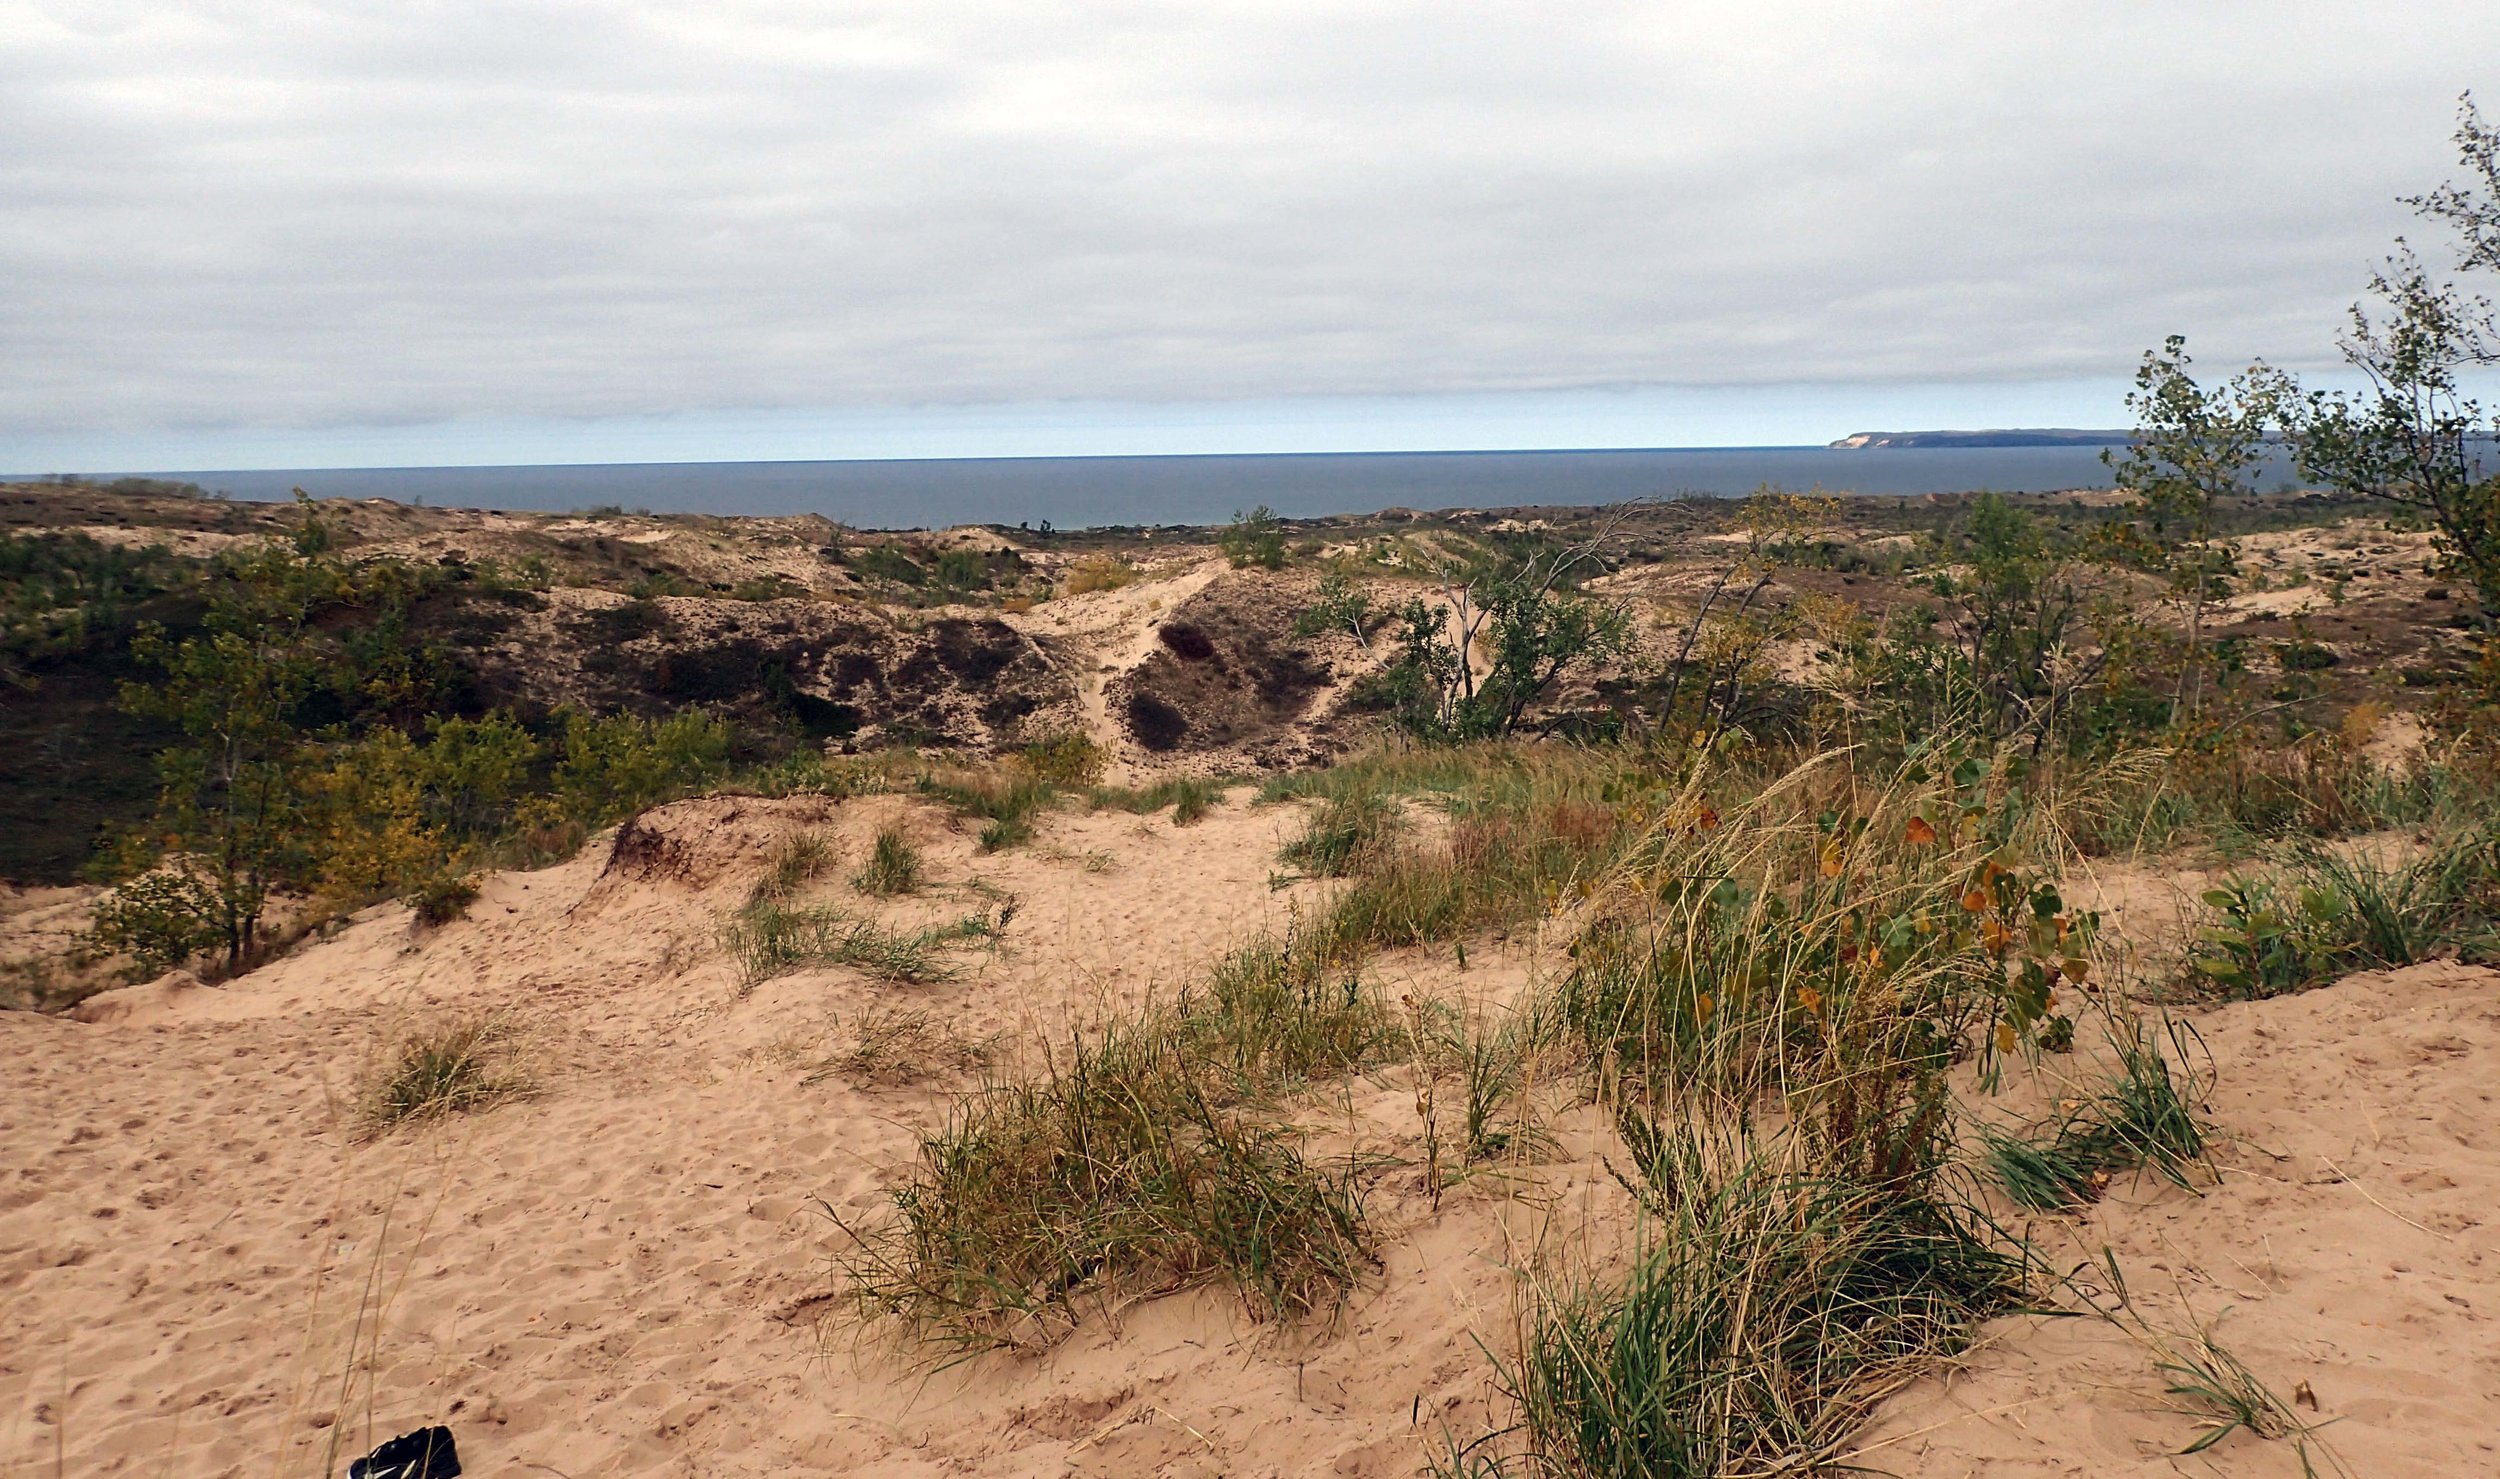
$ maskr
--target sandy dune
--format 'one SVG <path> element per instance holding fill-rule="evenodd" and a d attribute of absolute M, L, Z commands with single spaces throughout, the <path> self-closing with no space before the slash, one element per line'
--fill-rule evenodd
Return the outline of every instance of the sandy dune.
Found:
<path fill-rule="evenodd" d="M 985 858 L 939 814 L 906 800 L 708 798 L 653 812 L 629 858 L 601 842 L 561 867 L 493 879 L 470 918 L 422 937 L 391 907 L 228 987 L 136 996 L 107 1024 L 0 1013 L 0 1462 L 8 1473 L 314 1475 L 407 1426 L 447 1420 L 476 1474 L 1414 1474 L 1437 1432 L 1479 1433 L 1494 1411 L 1479 1339 L 1504 1349 L 1513 1322 L 1513 1266 L 1562 1238 L 1619 1239 L 1626 1219 L 1599 1165 L 1603 1128 L 1561 1112 L 1558 1159 L 1526 1178 L 1480 1178 L 1432 1204 L 1415 1172 L 1391 1172 L 1371 1192 L 1384 1263 L 1334 1326 L 1287 1332 L 1251 1323 L 1220 1293 L 1189 1292 L 1098 1315 L 1046 1356 L 986 1357 L 934 1375 L 827 1324 L 834 1212 L 863 1216 L 964 1078 L 898 1087 L 819 1071 L 873 1006 L 908 1001 L 1014 1054 L 1100 1011 L 1180 986 L 1220 950 L 1315 898 L 1311 884 L 1271 888 L 1275 846 L 1296 818 L 1239 794 L 1193 828 L 1109 812 L 1049 817 L 1035 846 Z M 2500 1185 L 2500 974 L 2446 965 L 2375 976 L 2202 1019 L 2221 1074 L 2212 1109 L 2229 1136 L 2221 1185 L 2197 1196 L 2147 1183 L 2123 1188 L 2088 1220 L 2039 1229 L 2077 1264 L 2114 1245 L 2152 1307 L 2187 1302 L 2279 1390 L 2310 1383 L 2334 1444 L 2364 1474 L 2500 1473 L 2500 1359 L 2491 1203 Z M 2168 1472 L 2194 1426 L 2167 1412 L 2145 1355 L 2099 1322 L 2006 1321 L 1954 1377 L 1906 1393 L 1869 1437 L 1865 1461 L 1922 1475 Z M 838 834 L 855 860 L 877 827 L 897 819 L 921 834 L 939 884 L 931 896 L 881 905 L 826 879 L 821 897 L 911 923 L 1015 905 L 1000 948 L 961 951 L 961 981 L 903 988 L 828 969 L 741 990 L 715 936 L 785 834 L 805 826 Z M 377 1049 L 412 1022 L 464 1009 L 505 1013 L 540 1089 L 533 1097 L 436 1128 L 359 1141 L 349 1099 Z M 1516 991 L 1539 963 L 1529 943 L 1447 960 L 1392 958 L 1383 974 L 1483 996 Z M 1392 1146 L 1413 1124 L 1412 1083 L 1397 1071 L 1353 1085 L 1335 1109 L 1353 1141 Z M 2180 1472 L 2296 1473 L 2287 1449 L 2235 1435 Z"/>

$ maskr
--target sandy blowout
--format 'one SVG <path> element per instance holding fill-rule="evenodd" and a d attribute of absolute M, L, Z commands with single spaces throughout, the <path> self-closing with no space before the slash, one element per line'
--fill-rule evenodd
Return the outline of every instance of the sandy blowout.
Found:
<path fill-rule="evenodd" d="M 1383 1261 L 1333 1324 L 1290 1330 L 1252 1323 L 1223 1291 L 1195 1290 L 1101 1312 L 1045 1355 L 985 1357 L 944 1371 L 830 1316 L 837 1215 L 863 1219 L 970 1073 L 902 1083 L 840 1066 L 873 1010 L 909 1005 L 1012 1066 L 1075 1024 L 1177 988 L 1226 947 L 1316 901 L 1318 884 L 1270 885 L 1276 848 L 1298 817 L 1235 797 L 1192 828 L 1107 812 L 1046 817 L 1037 846 L 986 857 L 940 813 L 904 799 L 706 798 L 650 813 L 626 849 L 601 839 L 565 865 L 492 878 L 469 919 L 420 933 L 400 907 L 370 909 L 333 937 L 220 989 L 165 983 L 93 999 L 79 1021 L 0 1013 L 0 1450 L 12 1473 L 319 1474 L 410 1426 L 451 1423 L 471 1472 L 594 1474 L 1416 1474 L 1443 1431 L 1467 1437 L 1502 1419 L 1483 1351 L 1511 1348 L 1516 1270 L 1559 1242 L 1619 1236 L 1629 1217 L 1603 1166 L 1607 1129 L 1564 1108 L 1551 1161 L 1427 1198 L 1420 1174 L 1391 1171 L 1368 1194 Z M 2197 1193 L 2135 1179 L 2086 1217 L 2032 1228 L 2067 1268 L 2116 1249 L 2148 1311 L 2218 1330 L 2277 1391 L 2311 1391 L 2326 1440 L 2361 1473 L 2430 1476 L 2500 1470 L 2500 1362 L 2490 1209 L 2500 1189 L 2500 972 L 2433 964 L 2207 1014 L 2197 1024 L 2216 1061 L 2220 1183 Z M 1955 1369 L 1894 1399 L 1857 1449 L 1857 1462 L 1909 1474 L 2293 1473 L 2290 1448 L 2237 1434 L 2191 1460 L 2174 1457 L 2194 1436 L 2141 1349 L 2103 1321 L 2024 1318 L 1996 1323 Z M 863 901 L 835 876 L 817 894 L 909 924 L 1013 904 L 999 944 L 956 949 L 957 981 L 905 988 L 833 968 L 741 988 L 715 938 L 786 835 L 820 829 L 855 863 L 878 827 L 898 823 L 921 839 L 936 881 L 922 897 Z M 384 1045 L 416 1023 L 485 1012 L 509 1024 L 533 1093 L 479 1114 L 372 1138 L 358 1134 L 354 1095 Z M 1451 995 L 1506 997 L 1545 963 L 1529 939 L 1469 957 L 1391 955 L 1377 969 Z M 1386 1144 L 1412 1123 L 1412 1082 L 1396 1070 L 1353 1084 L 1340 1107 L 1351 1140 Z"/>

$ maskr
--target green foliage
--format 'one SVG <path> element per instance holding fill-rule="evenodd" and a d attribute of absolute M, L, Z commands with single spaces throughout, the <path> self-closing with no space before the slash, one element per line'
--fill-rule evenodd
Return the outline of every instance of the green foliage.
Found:
<path fill-rule="evenodd" d="M 1446 583 L 1443 603 L 1413 596 L 1396 612 L 1397 646 L 1382 672 L 1367 683 L 1364 695 L 1417 738 L 1443 743 L 1509 736 L 1519 729 L 1530 708 L 1548 695 L 1566 675 L 1623 654 L 1631 648 L 1630 614 L 1617 602 L 1571 590 L 1569 581 L 1598 558 L 1595 546 L 1543 550 L 1522 559 L 1504 559 Z"/>
<path fill-rule="evenodd" d="M 2425 854 L 2394 866 L 2361 854 L 2304 845 L 2279 873 L 2233 877 L 2202 895 L 2209 914 L 2189 964 L 2193 975 L 2235 997 L 2263 997 L 2296 990 L 2356 969 L 2410 965 L 2445 947 L 2487 948 L 2500 901 L 2500 857 L 2487 823 L 2483 828 L 2436 838 Z"/>
<path fill-rule="evenodd" d="M 1260 567 L 1273 570 L 1284 568 L 1288 554 L 1281 520 L 1268 506 L 1261 504 L 1245 514 L 1237 512 L 1220 538 L 1220 546 L 1234 568 Z"/>
<path fill-rule="evenodd" d="M 657 720 L 626 714 L 595 717 L 576 711 L 565 713 L 553 775 L 557 800 L 566 815 L 594 825 L 700 789 L 717 781 L 726 772 L 731 734 L 725 720 L 690 709 Z"/>
<path fill-rule="evenodd" d="M 1039 783 L 1055 789 L 1083 789 L 1099 781 L 1109 757 L 1091 737 L 1080 732 L 1070 732 L 1025 745 L 1015 756 L 1015 766 Z"/>
<path fill-rule="evenodd" d="M 2092 733 L 2097 716 L 2086 705 L 2115 655 L 2126 650 L 2127 617 L 2114 605 L 2093 602 L 2088 576 L 2093 557 L 2000 496 L 1984 493 L 1971 502 L 1959 523 L 1939 536 L 1935 571 L 1918 583 L 1930 600 L 1898 607 L 1881 637 L 1862 632 L 1846 637 L 1834 654 L 1875 733 L 1893 746 L 1938 733 L 1968 733 L 2027 741 L 2036 753 L 2058 740 Z"/>
<path fill-rule="evenodd" d="M 1329 1307 L 1350 1288 L 1368 1253 L 1355 1168 L 1313 1165 L 1292 1130 L 1256 1112 L 1254 1095 L 1310 1077 L 1359 1069 L 1389 1042 L 1382 1012 L 1351 969 L 1314 939 L 1301 936 L 1244 947 L 1172 1010 L 1115 1022 L 1054 1052 L 1040 1077 L 988 1086 L 925 1141 L 883 1224 L 859 1230 L 848 1264 L 853 1286 L 868 1311 L 900 1318 L 928 1337 L 964 1350 L 1048 1345 L 1071 1329 L 1082 1306 L 1216 1279 L 1233 1287 L 1257 1317 L 1290 1319 Z"/>
<path fill-rule="evenodd" d="M 2200 706 L 2206 653 L 2202 630 L 2208 605 L 2229 592 L 2228 581 L 2236 572 L 2236 545 L 2214 537 L 2216 501 L 2247 494 L 2252 473 L 2264 463 L 2268 430 L 2280 413 L 2289 381 L 2259 365 L 2208 391 L 2194 381 L 2183 337 L 2173 335 L 2159 351 L 2147 351 L 2127 401 L 2139 421 L 2134 441 L 2123 460 L 2105 450 L 2102 460 L 2116 471 L 2118 487 L 2132 494 L 2140 526 L 2125 547 L 2144 565 L 2162 573 L 2188 612 L 2184 660 L 2174 702 L 2192 715 Z"/>
<path fill-rule="evenodd" d="M 1378 615 L 1369 596 L 1361 590 L 1343 568 L 1331 568 L 1322 575 L 1313 603 L 1296 616 L 1292 629 L 1293 636 L 1307 639 L 1329 631 L 1344 630 L 1368 653 L 1371 649 L 1371 636 L 1378 623 Z"/>
<path fill-rule="evenodd" d="M 2376 308 L 2355 304 L 2341 344 L 2346 360 L 2369 384 L 2359 393 L 2314 392 L 2289 416 L 2289 431 L 2304 471 L 2337 491 L 2380 499 L 2419 513 L 2431 524 L 2443 573 L 2471 583 L 2479 595 L 2478 620 L 2486 640 L 2500 624 L 2500 469 L 2489 453 L 2500 423 L 2467 393 L 2466 376 L 2493 360 L 2496 329 L 2490 302 L 2449 281 L 2438 280 L 2400 237 L 2395 253 L 2373 274 L 2370 289 Z M 2494 130 L 2485 126 L 2468 98 L 2455 136 L 2462 155 L 2481 177 L 2462 187 L 2449 185 L 2411 202 L 2426 216 L 2460 230 L 2464 242 L 2458 266 L 2467 273 L 2500 271 L 2495 223 L 2500 221 L 2500 171 L 2494 171 Z"/>
<path fill-rule="evenodd" d="M 899 827 L 888 826 L 876 834 L 869 862 L 852 880 L 862 892 L 888 896 L 916 892 L 921 884 L 923 865 L 919 849 Z"/>
<path fill-rule="evenodd" d="M 479 885 L 474 875 L 441 873 L 420 882 L 408 900 L 418 920 L 431 925 L 441 925 L 463 916 L 479 895 Z"/>
<path fill-rule="evenodd" d="M 99 902 L 83 944 L 94 953 L 127 955 L 137 978 L 157 976 L 225 943 L 223 902 L 208 882 L 178 867 L 162 867 L 124 882 Z"/>
<path fill-rule="evenodd" d="M 136 611 L 150 600 L 192 585 L 200 578 L 201 563 L 178 558 L 160 544 L 136 549 L 106 544 L 86 534 L 18 534 L 0 529 L 0 690 L 33 682 L 28 668 L 49 657 L 84 650 L 99 642 L 127 640 L 136 622 Z"/>

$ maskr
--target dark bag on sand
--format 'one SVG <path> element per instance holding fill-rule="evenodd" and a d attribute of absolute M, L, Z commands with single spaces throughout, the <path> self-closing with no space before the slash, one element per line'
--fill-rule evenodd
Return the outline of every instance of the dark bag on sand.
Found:
<path fill-rule="evenodd" d="M 385 1442 L 365 1457 L 351 1462 L 347 1479 L 456 1479 L 462 1472 L 450 1429 L 439 1425 L 415 1431 Z"/>

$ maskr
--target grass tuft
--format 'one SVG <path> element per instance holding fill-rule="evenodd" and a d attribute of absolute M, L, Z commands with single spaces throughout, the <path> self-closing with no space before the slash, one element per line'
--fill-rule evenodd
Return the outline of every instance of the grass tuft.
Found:
<path fill-rule="evenodd" d="M 990 1065 L 995 1051 L 991 1040 L 968 1037 L 935 1013 L 918 1008 L 882 1007 L 865 1012 L 857 1024 L 851 1049 L 815 1065 L 803 1082 L 812 1085 L 839 1072 L 862 1084 L 905 1084 L 975 1072 Z"/>
<path fill-rule="evenodd" d="M 750 903 L 784 903 L 795 897 L 807 883 L 829 871 L 835 864 L 837 855 L 835 844 L 821 833 L 803 830 L 784 839 L 767 868 L 750 893 Z"/>
<path fill-rule="evenodd" d="M 1386 1014 L 1350 964 L 1305 935 L 1245 945 L 1174 1005 L 1073 1037 L 1036 1077 L 994 1084 L 968 1099 L 922 1147 L 879 1224 L 855 1229 L 848 1276 L 865 1311 L 899 1319 L 927 1339 L 962 1350 L 1045 1345 L 1065 1335 L 1086 1307 L 1214 1279 L 1233 1287 L 1258 1318 L 1294 1319 L 1335 1306 L 1368 1258 L 1357 1163 L 1315 1164 L 1292 1127 L 1267 1105 L 1291 1087 L 1376 1062 L 1392 1042 Z"/>
<path fill-rule="evenodd" d="M 2193 1105 L 2202 1094 L 2189 1066 L 2201 1045 L 2189 1025 L 2174 1020 L 2164 1025 L 2171 1050 L 2166 1054 L 2138 1022 L 2115 1045 L 2119 1061 L 2104 1090 L 2091 1099 L 2072 1103 L 2054 1125 L 2019 1137 L 1989 1127 L 1981 1130 L 1982 1161 L 2013 1201 L 2031 1211 L 2055 1211 L 2096 1202 L 2115 1171 L 2148 1168 L 2185 1187 L 2195 1165 L 2205 1158 L 2206 1130 Z"/>
<path fill-rule="evenodd" d="M 1211 808 L 1222 803 L 1227 785 L 1221 778 L 1182 777 L 1165 779 L 1145 788 L 1095 786 L 1088 799 L 1096 809 L 1118 810 L 1143 815 L 1171 808 L 1175 826 L 1185 826 L 1202 819 Z"/>
<path fill-rule="evenodd" d="M 870 919 L 855 919 L 835 909 L 794 907 L 766 902 L 749 906 L 723 926 L 722 942 L 739 962 L 743 989 L 795 971 L 827 965 L 849 965 L 891 982 L 922 984 L 954 980 L 960 973 L 940 952 L 947 943 L 989 934 L 988 922 L 976 915 L 953 925 L 907 932 L 892 930 Z"/>
<path fill-rule="evenodd" d="M 1379 792 L 1358 791 L 1327 796 L 1307 820 L 1303 831 L 1281 851 L 1282 860 L 1315 877 L 1348 877 L 1376 864 L 1405 826 L 1403 811 L 1393 799 Z"/>
<path fill-rule="evenodd" d="M 880 897 L 915 893 L 922 884 L 923 862 L 919 849 L 899 826 L 888 826 L 877 833 L 867 865 L 851 880 L 860 891 Z"/>
<path fill-rule="evenodd" d="M 510 1036 L 509 1029 L 495 1018 L 481 1018 L 418 1031 L 401 1040 L 360 1095 L 358 1120 L 367 1135 L 381 1135 L 403 1126 L 484 1108 L 527 1091 L 526 1082 L 503 1067 L 504 1052 Z"/>
<path fill-rule="evenodd" d="M 1738 1140 L 1705 1147 L 1679 1126 L 1659 1160 L 1681 1168 L 1650 1203 L 1665 1219 L 1624 1284 L 1590 1284 L 1543 1300 L 1509 1384 L 1522 1412 L 1532 1460 L 1545 1474 L 1714 1478 L 1719 1475 L 1812 1471 L 1832 1462 L 1875 1402 L 1963 1343 L 1978 1322 L 2017 1304 L 2032 1272 L 2020 1252 L 2005 1249 L 1982 1218 L 1928 1184 L 1871 1184 L 1794 1160 L 1800 1141 L 1775 1151 Z"/>

